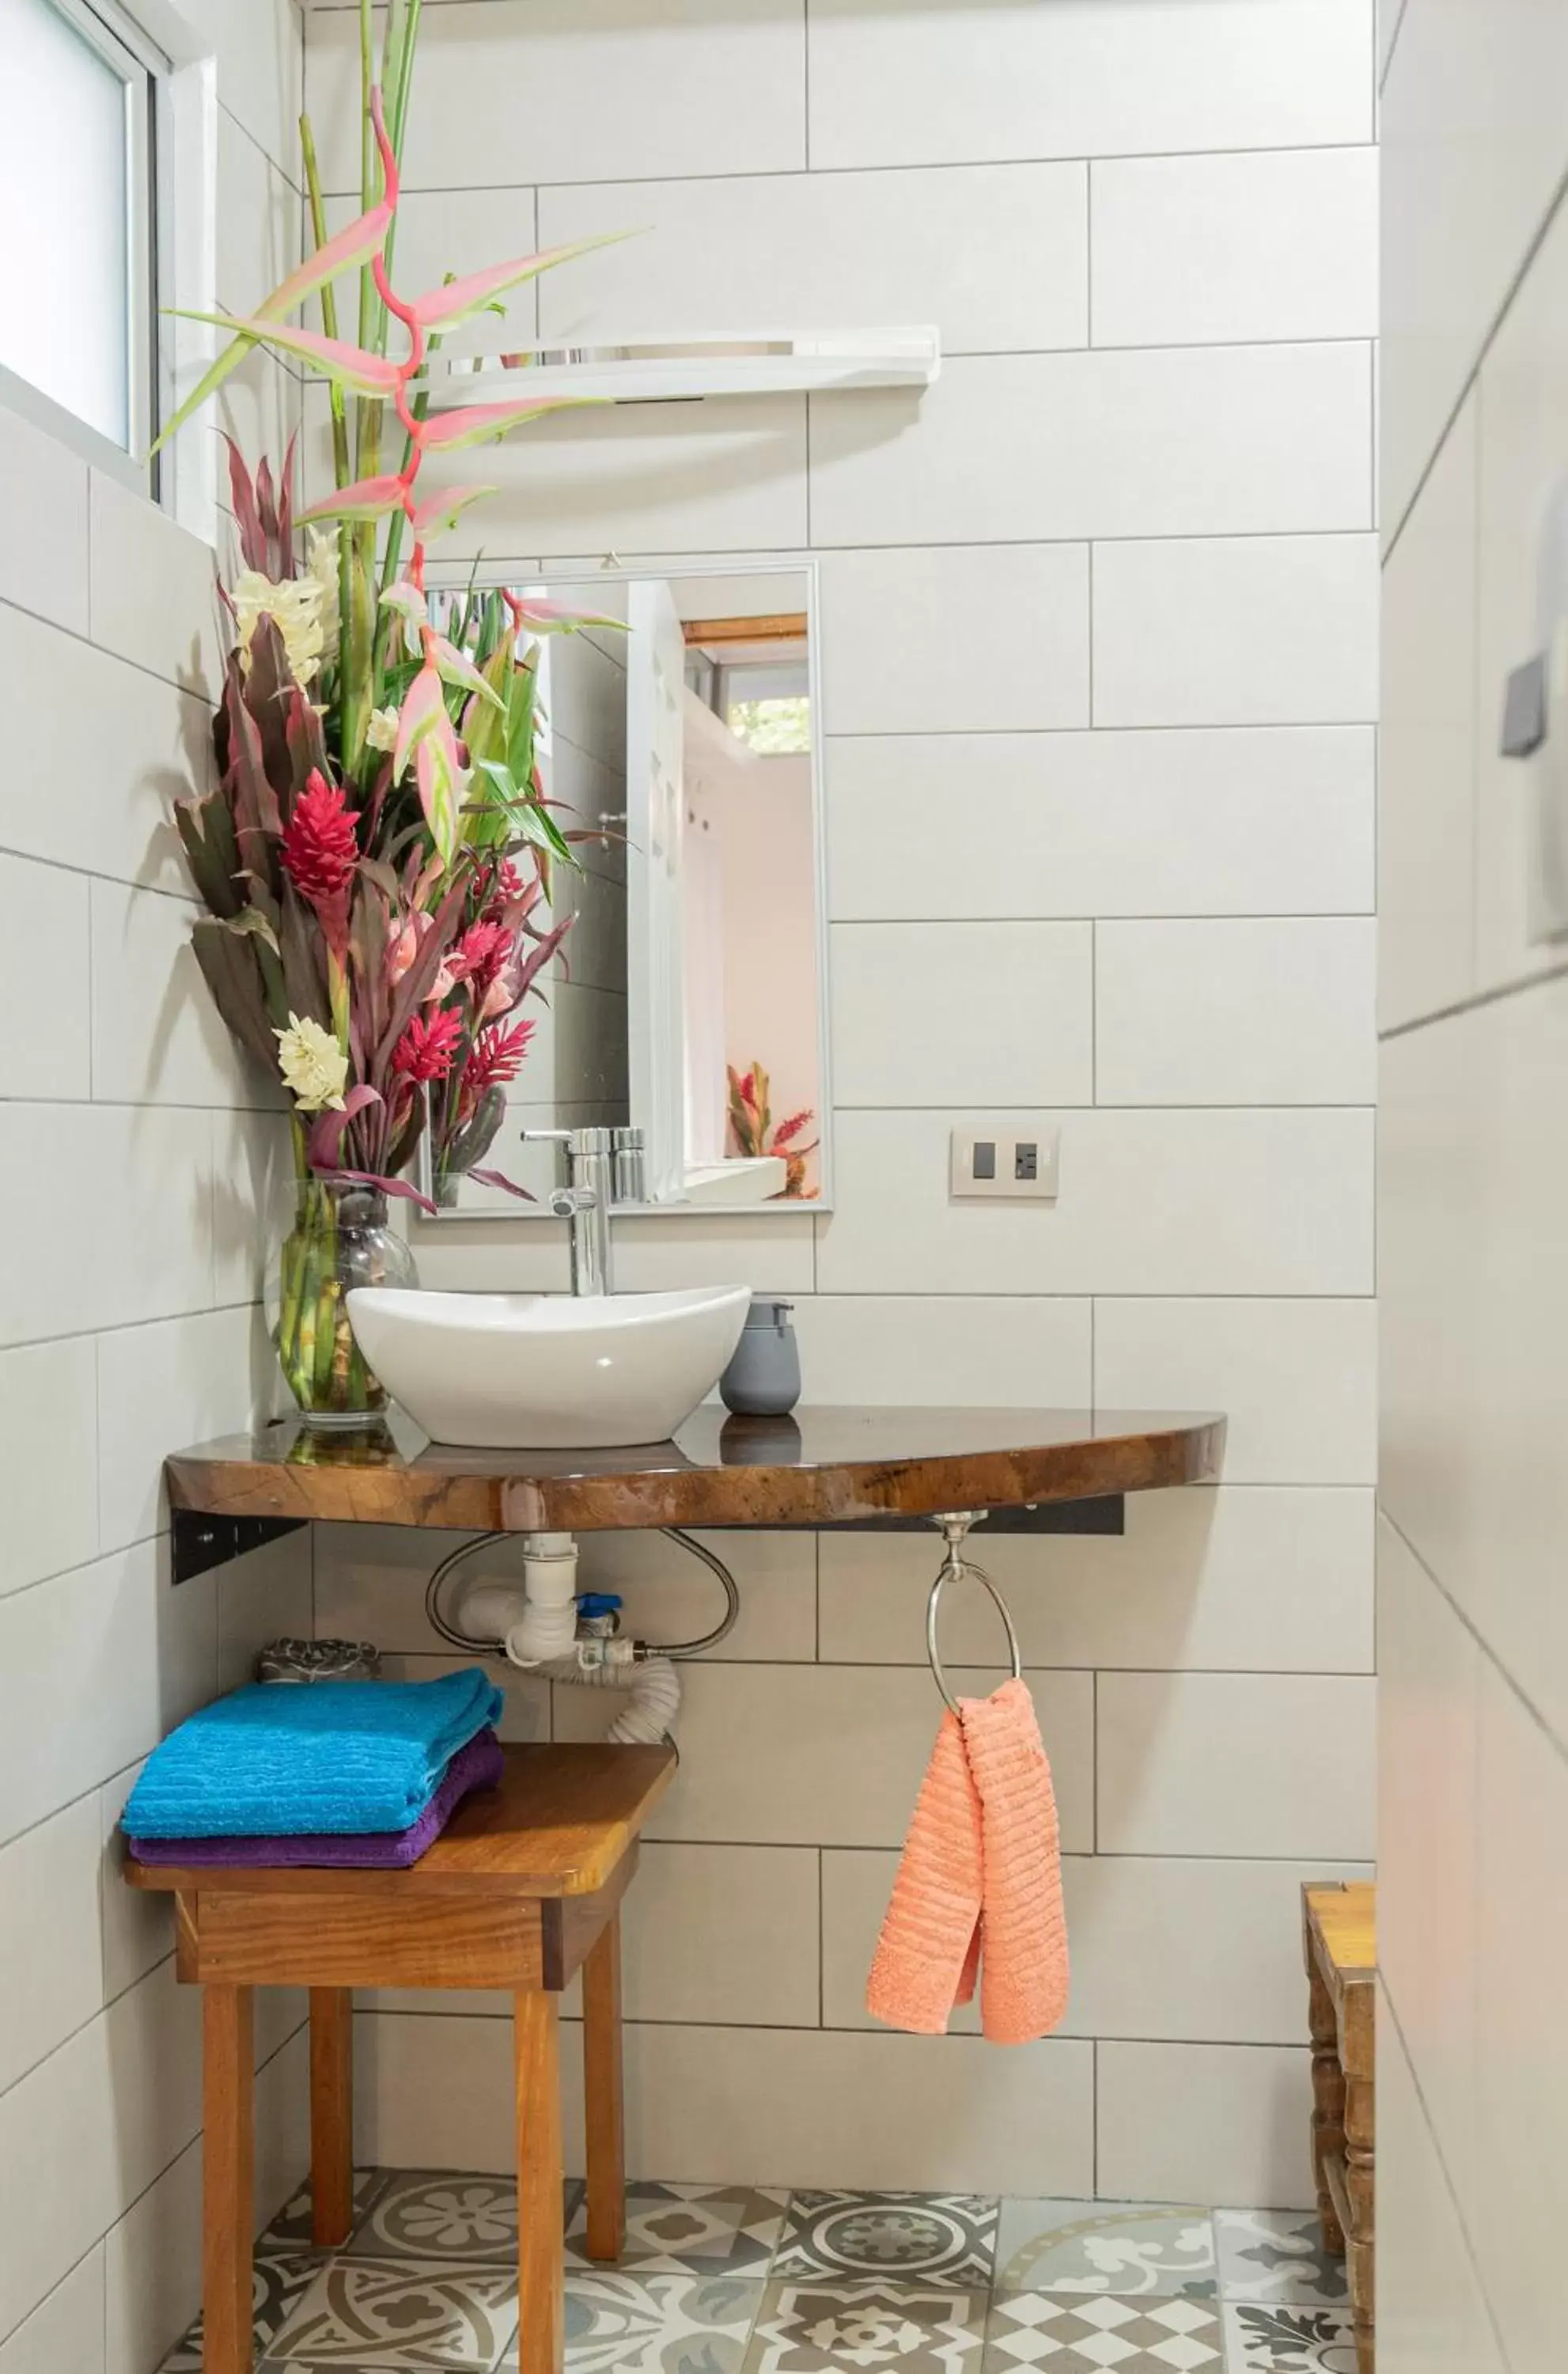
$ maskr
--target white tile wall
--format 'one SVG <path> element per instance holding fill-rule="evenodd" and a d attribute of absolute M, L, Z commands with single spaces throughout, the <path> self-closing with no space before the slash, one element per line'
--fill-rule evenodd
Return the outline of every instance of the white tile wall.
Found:
<path fill-rule="evenodd" d="M 100 477 L 48 437 L 0 415 L 0 676 L 18 691 L 0 812 L 0 880 L 7 918 L 0 981 L 18 1025 L 0 1059 L 0 1213 L 6 1244 L 0 1307 L 0 1429 L 6 1524 L 0 1559 L 0 2367 L 6 2374 L 149 2374 L 191 2318 L 199 2292 L 199 2053 L 195 1991 L 174 1986 L 171 1924 L 123 1886 L 114 1828 L 137 1763 L 168 1727 L 237 1677 L 263 1616 L 309 1627 L 309 1563 L 290 1543 L 254 1597 L 238 1576 L 170 1587 L 157 1485 L 162 1455 L 216 1423 L 245 1424 L 254 1404 L 250 1310 L 216 1307 L 251 1296 L 259 1218 L 252 1169 L 269 1118 L 225 1110 L 256 1099 L 196 985 L 185 944 L 193 910 L 169 819 L 171 798 L 203 784 L 217 661 L 213 553 L 119 483 Z M 302 25 L 293 0 L 187 0 L 186 14 L 217 55 L 219 296 L 250 305 L 298 253 L 298 202 L 288 179 L 301 87 Z M 262 2077 L 260 2206 L 274 2207 L 304 2167 L 303 2074 L 296 2058 Z M 252 429 L 265 418 L 274 464 L 297 393 L 288 373 L 258 357 L 223 410 L 259 459 Z M 301 2014 L 287 1997 L 262 2023 L 272 2053 Z"/>
<path fill-rule="evenodd" d="M 1404 2046 L 1386 1995 L 1379 2003 L 1377 2093 L 1379 2192 L 1377 2351 L 1386 2374 L 1502 2374 L 1504 2364 L 1466 2233 L 1457 2211 L 1449 2175 L 1437 2150 Z"/>
<path fill-rule="evenodd" d="M 921 1647 L 927 1541 L 715 1537 L 742 1577 L 743 1619 L 719 1663 L 687 1668 L 682 1771 L 638 1886 L 629 2054 L 633 2158 L 648 2174 L 1087 2192 L 1101 2189 L 1253 2201 L 1303 2197 L 1305 2078 L 1293 1890 L 1309 1856 L 1337 1869 L 1368 1851 L 1373 1586 L 1368 927 L 1375 892 L 1371 0 L 712 0 L 673 12 L 660 0 L 448 0 L 425 11 L 400 278 L 624 226 L 647 232 L 541 282 L 537 322 L 549 335 L 935 322 L 945 363 L 930 392 L 673 406 L 549 424 L 486 461 L 503 490 L 460 545 L 592 576 L 606 551 L 720 572 L 730 558 L 819 558 L 837 1177 L 835 1211 L 622 1227 L 617 1275 L 630 1288 L 735 1278 L 792 1297 L 811 1400 L 1015 1406 L 1212 1403 L 1234 1411 L 1232 1463 L 1221 1489 L 1135 1498 L 1122 1535 L 988 1543 L 1016 1610 L 1062 1797 L 1082 1953 L 1073 2036 L 1023 2056 L 887 2037 L 860 2024 L 864 1960 L 936 1712 Z M 363 2148 L 404 2164 L 508 2163 L 506 2021 L 464 1997 L 365 2014 Z M 317 1542 L 316 1623 L 382 1637 L 399 1671 L 439 1670 L 419 1600 L 432 1543 L 342 1528 Z M 1056 1207 L 951 1205 L 946 1140 L 954 1122 L 1026 1109 L 1061 1122 L 1064 1193 Z M 667 1639 L 709 1623 L 713 1586 L 661 1542 L 588 1544 L 583 1573 L 625 1593 L 633 1627 Z M 553 1230 L 455 1225 L 420 1233 L 427 1284 L 559 1288 L 566 1264 Z M 337 187 L 354 171 L 332 112 L 352 70 L 353 9 L 311 15 L 307 93 Z M 508 1725 L 584 1736 L 607 1718 L 599 1696 L 513 1690 Z M 962 1598 L 951 1610 L 951 1653 L 979 1684 L 994 1671 L 995 1630 Z M 1314 1720 L 1345 1728 L 1352 1748 L 1326 1797 L 1308 1746 Z M 1129 1851 L 1094 1855 L 1095 1772 Z M 1250 1812 L 1231 1806 L 1236 1760 L 1262 1769 Z"/>
<path fill-rule="evenodd" d="M 1376 715 L 1376 575 L 1372 538 L 1348 535 L 1264 536 L 1109 545 L 1096 548 L 1094 569 L 1095 724 L 1109 726 L 1370 723 Z"/>
<path fill-rule="evenodd" d="M 1111 346 L 1374 337 L 1376 334 L 1376 150 L 1364 147 L 1129 159 L 1096 163 L 1091 176 L 1094 344 Z"/>

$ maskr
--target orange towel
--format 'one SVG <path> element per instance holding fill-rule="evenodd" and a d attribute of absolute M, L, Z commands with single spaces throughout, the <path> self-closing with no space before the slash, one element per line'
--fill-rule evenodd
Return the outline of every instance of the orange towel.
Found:
<path fill-rule="evenodd" d="M 954 2006 L 971 1998 L 978 1961 L 984 2033 L 992 2041 L 1023 2043 L 1058 2026 L 1067 2008 L 1069 1969 L 1055 1803 L 1047 1761 L 1026 1686 L 1012 1679 L 987 1699 L 960 1701 L 961 1722 L 946 1713 L 919 1792 L 868 1983 L 867 2010 L 886 2024 L 918 2033 L 942 2033 Z"/>

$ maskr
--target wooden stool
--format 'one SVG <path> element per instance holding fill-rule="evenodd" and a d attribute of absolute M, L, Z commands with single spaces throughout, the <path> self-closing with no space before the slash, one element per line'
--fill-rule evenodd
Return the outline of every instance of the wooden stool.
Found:
<path fill-rule="evenodd" d="M 636 1868 L 641 1828 L 676 1767 L 672 1747 L 583 1745 L 508 1747 L 502 1786 L 468 1799 L 419 1863 L 405 1871 L 126 1865 L 132 1886 L 175 1892 L 178 1979 L 204 1986 L 204 2292 L 205 2374 L 250 2374 L 252 2353 L 253 2133 L 252 1989 L 259 1984 L 310 1988 L 313 2240 L 326 2248 L 347 2241 L 352 2221 L 352 1988 L 504 1988 L 514 1994 L 521 2374 L 558 2374 L 563 2356 L 563 2176 L 556 1999 L 580 1965 L 583 1971 L 589 2256 L 616 2259 L 625 2233 L 618 1905 Z"/>
<path fill-rule="evenodd" d="M 1375 1887 L 1371 1882 L 1308 1885 L 1303 1888 L 1304 1946 L 1309 1983 L 1314 2098 L 1312 2149 L 1325 2251 L 1346 2256 L 1359 2374 L 1373 2374 L 1375 2363 Z"/>

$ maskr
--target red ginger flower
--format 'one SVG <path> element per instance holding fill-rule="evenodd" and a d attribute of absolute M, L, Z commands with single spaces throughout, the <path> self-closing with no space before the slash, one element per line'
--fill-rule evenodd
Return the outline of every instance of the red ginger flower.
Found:
<path fill-rule="evenodd" d="M 328 783 L 319 770 L 312 770 L 305 789 L 297 801 L 281 841 L 282 864 L 298 892 L 319 910 L 344 908 L 358 859 L 357 812 L 347 810 L 343 787 Z"/>
<path fill-rule="evenodd" d="M 446 1077 L 451 1067 L 463 1029 L 462 1017 L 457 1009 L 437 1011 L 427 1020 L 418 1016 L 411 1022 L 394 1049 L 392 1060 L 393 1069 L 415 1082 L 431 1082 Z"/>
<path fill-rule="evenodd" d="M 509 958 L 515 934 L 504 922 L 482 920 L 469 926 L 461 938 L 451 958 L 454 980 L 473 980 L 481 997 Z"/>
<path fill-rule="evenodd" d="M 505 1031 L 497 1024 L 484 1030 L 473 1047 L 463 1072 L 463 1090 L 477 1096 L 494 1086 L 511 1082 L 520 1069 L 536 1025 L 532 1020 L 523 1020 Z"/>
<path fill-rule="evenodd" d="M 813 1109 L 804 1109 L 779 1123 L 773 1131 L 773 1144 L 775 1150 L 786 1146 L 813 1118 Z"/>

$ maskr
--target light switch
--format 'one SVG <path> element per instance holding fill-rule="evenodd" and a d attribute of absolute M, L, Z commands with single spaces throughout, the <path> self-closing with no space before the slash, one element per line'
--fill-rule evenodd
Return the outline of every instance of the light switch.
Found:
<path fill-rule="evenodd" d="M 952 1132 L 950 1165 L 950 1192 L 954 1198 L 985 1198 L 1052 1200 L 1059 1194 L 1059 1130 L 1041 1118 L 1013 1115 L 1003 1122 Z"/>

